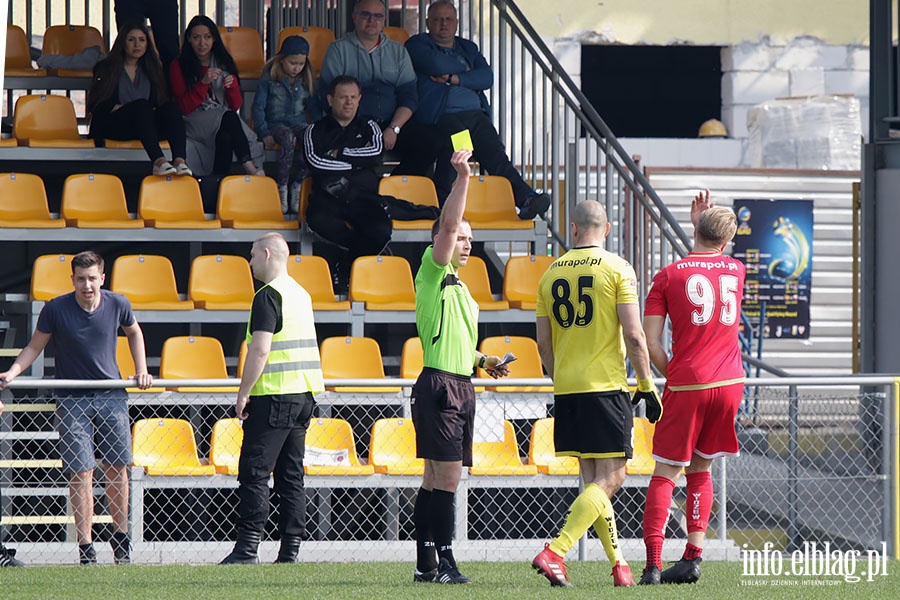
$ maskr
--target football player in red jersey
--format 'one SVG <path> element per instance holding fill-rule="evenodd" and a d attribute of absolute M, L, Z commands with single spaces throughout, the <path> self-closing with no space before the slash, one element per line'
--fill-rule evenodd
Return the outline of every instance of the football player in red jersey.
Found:
<path fill-rule="evenodd" d="M 742 397 L 745 377 L 739 342 L 739 329 L 745 270 L 742 263 L 722 253 L 736 233 L 737 219 L 731 208 L 713 206 L 707 190 L 698 194 L 692 202 L 691 218 L 695 228 L 693 250 L 684 258 L 664 268 L 656 275 L 646 301 L 643 325 L 652 362 L 667 379 L 662 402 L 665 411 L 656 427 L 653 439 L 653 456 L 656 466 L 648 488 L 643 519 L 643 534 L 648 560 L 639 584 L 694 583 L 699 579 L 702 548 L 713 502 L 713 488 L 710 472 L 712 460 L 720 456 L 737 456 L 739 449 L 734 422 Z M 682 560 L 662 572 L 661 555 L 668 513 L 675 485 L 683 469 L 686 475 L 687 495 L 688 539 Z M 673 354 L 670 359 L 661 343 L 667 315 L 671 322 Z"/>

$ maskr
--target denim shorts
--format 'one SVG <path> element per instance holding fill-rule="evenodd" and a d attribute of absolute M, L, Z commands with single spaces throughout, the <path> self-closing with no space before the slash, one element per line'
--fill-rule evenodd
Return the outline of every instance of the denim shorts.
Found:
<path fill-rule="evenodd" d="M 103 465 L 129 465 L 132 461 L 132 443 L 127 403 L 128 393 L 123 389 L 103 390 L 73 390 L 71 395 L 62 395 L 57 398 L 56 414 L 59 420 L 59 445 L 63 472 L 67 474 L 91 471 L 96 467 L 95 455 Z"/>

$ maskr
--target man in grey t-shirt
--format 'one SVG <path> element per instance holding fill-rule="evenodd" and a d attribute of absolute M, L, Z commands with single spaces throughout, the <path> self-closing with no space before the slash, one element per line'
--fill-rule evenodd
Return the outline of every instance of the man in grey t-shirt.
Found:
<path fill-rule="evenodd" d="M 115 356 L 117 332 L 121 326 L 127 338 L 137 372 L 131 375 L 140 390 L 152 386 L 152 378 L 147 371 L 143 334 L 133 315 L 129 301 L 124 296 L 100 289 L 105 280 L 103 259 L 91 250 L 75 255 L 72 262 L 74 292 L 54 298 L 43 307 L 31 340 L 7 372 L 0 373 L 0 388 L 4 387 L 32 364 L 53 338 L 55 346 L 56 379 L 100 380 L 120 378 Z M 114 527 L 112 543 L 116 564 L 130 563 L 130 545 L 128 515 L 129 496 L 127 467 L 132 461 L 127 395 L 124 389 L 70 389 L 57 391 L 57 416 L 59 420 L 59 440 L 63 471 L 70 475 L 70 499 L 73 509 L 81 564 L 96 564 L 96 554 L 92 542 L 93 498 L 93 471 L 96 465 L 94 456 L 98 454 L 105 470 L 107 496 Z"/>

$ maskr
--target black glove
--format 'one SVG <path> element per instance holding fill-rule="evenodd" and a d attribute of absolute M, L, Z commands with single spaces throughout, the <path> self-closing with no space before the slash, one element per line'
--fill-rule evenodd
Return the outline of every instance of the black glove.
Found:
<path fill-rule="evenodd" d="M 638 381 L 638 389 L 634 393 L 631 401 L 633 405 L 637 405 L 641 400 L 645 400 L 645 414 L 650 423 L 655 423 L 660 420 L 663 414 L 663 406 L 656 387 L 652 382 L 649 378 Z"/>

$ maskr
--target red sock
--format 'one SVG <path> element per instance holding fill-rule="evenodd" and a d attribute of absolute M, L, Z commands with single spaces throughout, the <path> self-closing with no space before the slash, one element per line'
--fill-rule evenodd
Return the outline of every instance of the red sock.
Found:
<path fill-rule="evenodd" d="M 709 471 L 686 474 L 687 492 L 687 530 L 689 534 L 693 532 L 706 532 L 713 503 L 713 485 Z"/>
<path fill-rule="evenodd" d="M 701 557 L 703 549 L 702 547 L 698 547 L 692 544 L 688 543 L 687 544 L 682 558 L 690 561 Z"/>
<path fill-rule="evenodd" d="M 666 526 L 675 485 L 674 481 L 661 476 L 653 476 L 648 487 L 643 518 L 643 537 L 646 549 L 647 567 L 654 566 L 662 568 L 661 554 L 665 535 Z"/>

